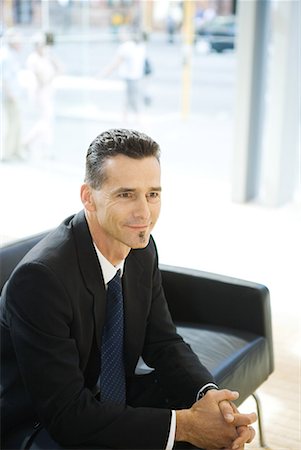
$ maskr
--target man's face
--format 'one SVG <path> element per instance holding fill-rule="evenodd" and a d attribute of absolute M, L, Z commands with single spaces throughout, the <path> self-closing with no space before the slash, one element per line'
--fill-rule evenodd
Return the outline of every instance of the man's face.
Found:
<path fill-rule="evenodd" d="M 101 242 L 105 257 L 114 250 L 118 253 L 123 252 L 127 254 L 130 249 L 144 248 L 148 244 L 151 232 L 159 216 L 161 203 L 160 165 L 155 157 L 146 157 L 142 159 L 134 159 L 123 155 L 119 155 L 108 159 L 105 163 L 105 171 L 106 179 L 99 190 L 91 189 L 91 197 L 93 202 L 92 221 L 92 235 L 97 244 Z"/>

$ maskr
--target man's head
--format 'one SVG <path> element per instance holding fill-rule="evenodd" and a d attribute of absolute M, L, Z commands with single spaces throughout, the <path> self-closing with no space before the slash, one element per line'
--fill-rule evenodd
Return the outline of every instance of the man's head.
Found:
<path fill-rule="evenodd" d="M 100 134 L 91 144 L 87 152 L 85 184 L 81 188 L 81 196 L 85 208 L 89 227 L 94 241 L 100 250 L 108 260 L 115 264 L 126 257 L 131 248 L 144 248 L 148 243 L 150 235 L 159 215 L 161 199 L 160 169 L 159 158 L 160 150 L 158 144 L 144 134 L 136 131 L 123 129 L 113 129 Z"/>

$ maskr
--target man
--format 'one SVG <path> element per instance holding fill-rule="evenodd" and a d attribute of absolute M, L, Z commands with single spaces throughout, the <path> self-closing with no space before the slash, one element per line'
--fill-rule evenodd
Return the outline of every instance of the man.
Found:
<path fill-rule="evenodd" d="M 4 37 L 7 44 L 0 50 L 0 63 L 2 79 L 2 98 L 4 117 L 4 128 L 3 139 L 0 159 L 3 161 L 8 161 L 16 159 L 22 159 L 21 148 L 21 99 L 22 95 L 19 77 L 21 68 L 20 63 L 21 36 L 15 29 L 8 29 Z"/>
<path fill-rule="evenodd" d="M 125 97 L 123 111 L 123 120 L 126 121 L 131 120 L 131 115 L 135 121 L 139 120 L 143 98 L 143 78 L 145 74 L 146 48 L 145 41 L 146 37 L 140 33 L 133 33 L 123 30 L 121 37 L 121 42 L 111 63 L 107 65 L 101 73 L 101 77 L 106 77 L 118 69 L 119 78 L 124 82 L 125 90 Z"/>
<path fill-rule="evenodd" d="M 184 441 L 200 448 L 243 448 L 254 436 L 254 430 L 249 425 L 257 419 L 255 414 L 240 415 L 231 401 L 237 398 L 237 393 L 225 390 L 218 390 L 211 375 L 177 333 L 171 319 L 162 288 L 156 248 L 151 233 L 159 215 L 161 193 L 159 147 L 150 137 L 136 131 L 117 129 L 101 133 L 91 144 L 87 153 L 85 182 L 81 188 L 83 211 L 67 219 L 24 257 L 3 289 L 1 309 L 2 337 L 2 416 L 5 442 L 1 448 L 20 448 L 23 442 L 27 448 L 69 448 L 170 449 Z M 141 356 L 151 371 L 146 375 L 138 375 Z"/>
<path fill-rule="evenodd" d="M 54 82 L 60 71 L 60 65 L 57 59 L 51 50 L 49 42 L 53 41 L 52 35 L 48 33 L 36 33 L 33 38 L 33 42 L 34 48 L 30 53 L 26 61 L 27 68 L 32 77 L 31 98 L 33 109 L 33 123 L 24 136 L 23 144 L 30 156 L 41 158 L 53 158 L 53 134 L 55 114 L 54 99 L 55 91 Z"/>

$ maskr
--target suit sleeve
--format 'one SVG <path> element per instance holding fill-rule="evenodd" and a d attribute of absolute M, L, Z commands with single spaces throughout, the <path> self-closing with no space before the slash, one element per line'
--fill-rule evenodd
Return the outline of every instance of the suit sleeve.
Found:
<path fill-rule="evenodd" d="M 39 263 L 30 263 L 23 265 L 17 270 L 7 286 L 5 302 L 10 332 L 21 376 L 39 419 L 54 439 L 63 446 L 88 446 L 100 448 L 129 448 L 134 449 L 165 448 L 168 436 L 171 411 L 152 408 L 132 408 L 98 402 L 85 385 L 84 376 L 80 367 L 79 354 L 76 341 L 71 335 L 73 316 L 72 302 L 62 280 L 48 267 Z"/>

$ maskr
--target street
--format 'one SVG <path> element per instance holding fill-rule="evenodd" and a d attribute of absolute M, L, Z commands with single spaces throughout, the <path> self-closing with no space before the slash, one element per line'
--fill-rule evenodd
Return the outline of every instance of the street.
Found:
<path fill-rule="evenodd" d="M 131 121 L 124 123 L 122 119 L 123 85 L 117 73 L 106 79 L 97 78 L 102 69 L 110 62 L 118 46 L 118 42 L 73 40 L 58 41 L 53 50 L 64 68 L 62 75 L 56 79 L 55 120 L 53 155 L 56 162 L 70 163 L 81 166 L 88 145 L 98 133 L 109 127 L 127 126 L 147 132 L 159 142 L 162 148 L 162 159 L 183 171 L 195 171 L 208 177 L 229 180 L 232 146 L 235 76 L 235 53 L 214 54 L 216 53 L 203 54 L 193 49 L 191 69 L 190 113 L 186 120 L 182 119 L 182 103 L 183 87 L 182 82 L 183 60 L 183 49 L 181 43 L 167 44 L 164 34 L 154 37 L 148 44 L 148 54 L 153 67 L 153 73 L 147 82 L 152 100 L 151 105 L 145 108 L 140 123 Z"/>
<path fill-rule="evenodd" d="M 192 85 L 191 112 L 195 114 L 214 114 L 220 111 L 232 114 L 235 76 L 235 53 L 215 54 L 217 53 L 201 54 L 194 46 L 192 54 Z M 164 36 L 157 36 L 148 43 L 148 55 L 153 67 L 153 74 L 151 78 L 151 87 L 153 98 L 152 113 L 162 113 L 179 111 L 181 107 L 183 56 L 183 48 L 181 43 L 170 44 L 166 42 Z M 84 41 L 78 42 L 67 41 L 58 43 L 54 49 L 57 56 L 64 66 L 66 75 L 96 77 L 112 59 L 119 44 L 115 42 Z M 115 103 L 119 104 L 120 92 L 107 91 L 96 97 L 92 96 L 93 101 L 97 103 L 101 109 L 117 110 Z M 78 92 L 78 97 L 82 102 L 84 92 Z M 111 79 L 118 80 L 118 75 L 114 74 Z M 89 101 L 91 97 L 87 96 L 84 100 Z"/>

